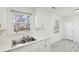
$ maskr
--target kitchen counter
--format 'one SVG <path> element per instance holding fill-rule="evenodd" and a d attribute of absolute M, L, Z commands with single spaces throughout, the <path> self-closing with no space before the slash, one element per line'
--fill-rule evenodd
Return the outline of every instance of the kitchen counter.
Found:
<path fill-rule="evenodd" d="M 13 47 L 7 48 L 9 49 L 4 50 L 5 52 L 15 49 L 20 48 L 24 46 L 28 46 L 36 43 L 46 39 L 50 37 L 48 36 L 46 37 L 41 37 L 40 39 L 37 37 L 33 37 L 37 40 L 30 42 L 28 42 L 23 44 L 19 44 Z"/>
<path fill-rule="evenodd" d="M 5 37 L 0 37 L 0 52 L 7 51 L 14 49 L 16 49 L 24 46 L 28 46 L 34 44 L 38 42 L 46 39 L 51 37 L 50 33 L 48 33 L 48 30 L 39 30 L 38 32 L 38 30 L 34 32 L 30 32 L 29 35 L 35 38 L 37 40 L 34 41 L 22 44 L 19 44 L 13 47 L 11 47 L 11 44 L 12 40 L 16 40 L 22 38 L 23 36 L 27 36 L 26 32 L 25 34 L 17 35 L 9 35 Z"/>

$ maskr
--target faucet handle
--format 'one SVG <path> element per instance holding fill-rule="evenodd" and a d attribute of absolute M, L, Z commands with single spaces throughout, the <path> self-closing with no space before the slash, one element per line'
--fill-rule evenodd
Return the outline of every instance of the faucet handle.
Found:
<path fill-rule="evenodd" d="M 12 47 L 16 45 L 16 41 L 14 40 L 12 40 L 12 44 L 11 45 Z"/>
<path fill-rule="evenodd" d="M 26 39 L 25 35 L 24 37 L 23 35 L 22 39 Z"/>

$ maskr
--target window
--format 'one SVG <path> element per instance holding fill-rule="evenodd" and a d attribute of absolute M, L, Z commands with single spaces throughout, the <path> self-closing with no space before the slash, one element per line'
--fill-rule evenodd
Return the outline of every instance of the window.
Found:
<path fill-rule="evenodd" d="M 18 11 L 14 12 L 14 17 L 13 22 L 14 28 L 14 32 L 17 32 L 15 33 L 22 31 L 30 31 L 30 15 L 26 14 L 22 12 L 16 12 Z"/>

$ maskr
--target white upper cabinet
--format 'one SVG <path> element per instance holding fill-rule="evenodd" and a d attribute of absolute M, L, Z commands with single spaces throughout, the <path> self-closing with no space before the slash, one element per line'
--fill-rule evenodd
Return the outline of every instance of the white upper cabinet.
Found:
<path fill-rule="evenodd" d="M 36 28 L 42 28 L 42 23 L 44 19 L 43 18 L 44 16 L 42 10 L 40 8 L 36 8 L 36 12 L 35 21 Z"/>
<path fill-rule="evenodd" d="M 5 7 L 1 7 L 0 10 L 0 30 L 4 30 L 6 26 L 6 8 Z"/>
<path fill-rule="evenodd" d="M 50 21 L 50 17 L 51 17 L 49 12 L 45 10 L 47 9 L 44 8 L 36 8 L 36 13 L 35 20 L 36 28 L 44 28 L 49 25 L 46 25 L 50 23 L 49 19 Z"/>

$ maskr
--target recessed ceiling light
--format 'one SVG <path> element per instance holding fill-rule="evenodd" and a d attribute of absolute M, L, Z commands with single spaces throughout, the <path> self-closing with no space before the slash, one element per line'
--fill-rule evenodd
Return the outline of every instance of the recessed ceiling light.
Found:
<path fill-rule="evenodd" d="M 56 7 L 51 7 L 54 9 L 56 9 Z"/>
<path fill-rule="evenodd" d="M 79 8 L 74 10 L 75 12 L 79 12 Z"/>
<path fill-rule="evenodd" d="M 76 10 L 76 12 L 79 12 L 79 10 Z"/>

